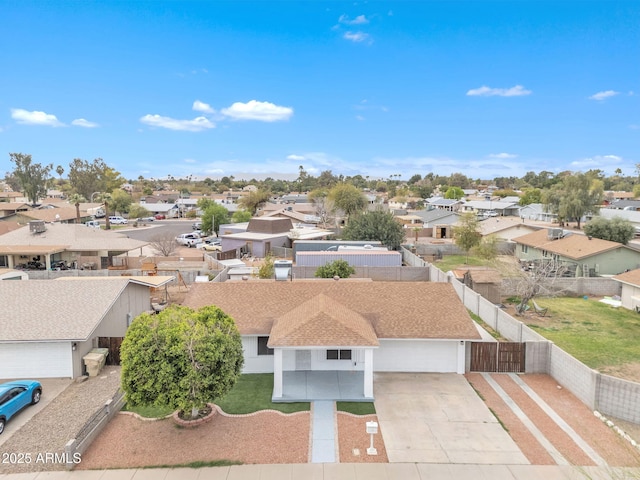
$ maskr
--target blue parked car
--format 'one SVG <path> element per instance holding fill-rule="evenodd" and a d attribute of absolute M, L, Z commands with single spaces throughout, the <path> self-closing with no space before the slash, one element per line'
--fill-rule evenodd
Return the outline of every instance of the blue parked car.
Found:
<path fill-rule="evenodd" d="M 21 381 L 16 381 L 0 384 L 0 434 L 3 433 L 6 422 L 10 420 L 17 413 L 29 405 L 35 405 L 40 401 L 42 392 L 42 386 L 38 381 L 30 380 L 23 380 Z"/>

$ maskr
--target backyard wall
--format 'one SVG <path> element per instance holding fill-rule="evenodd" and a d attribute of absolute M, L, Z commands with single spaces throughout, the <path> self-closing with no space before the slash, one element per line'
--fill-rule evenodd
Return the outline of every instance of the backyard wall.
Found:
<path fill-rule="evenodd" d="M 591 409 L 596 410 L 607 416 L 616 417 L 626 421 L 640 424 L 640 383 L 633 382 L 602 374 L 584 364 L 527 326 L 461 283 L 453 277 L 430 265 L 430 278 L 434 281 L 447 281 L 451 283 L 465 307 L 510 341 L 526 343 L 525 373 L 546 373 L 571 392 Z M 608 278 L 580 278 L 578 279 L 567 279 L 580 285 L 580 288 L 589 287 L 600 288 L 609 282 L 618 283 Z"/>

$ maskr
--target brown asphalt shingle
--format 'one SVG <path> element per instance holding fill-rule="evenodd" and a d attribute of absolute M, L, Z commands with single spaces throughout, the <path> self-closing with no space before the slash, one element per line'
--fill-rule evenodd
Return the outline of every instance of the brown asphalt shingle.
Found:
<path fill-rule="evenodd" d="M 466 309 L 460 301 L 452 286 L 447 283 L 417 282 L 391 282 L 303 281 L 290 282 L 262 281 L 241 282 L 203 283 L 193 284 L 183 304 L 192 308 L 215 305 L 234 318 L 241 334 L 248 335 L 269 335 L 275 321 L 286 316 L 293 310 L 321 294 L 349 310 L 349 315 L 357 314 L 370 323 L 378 338 L 471 339 L 480 339 L 479 335 Z M 334 308 L 331 316 L 335 319 L 338 309 Z M 299 318 L 300 324 L 306 322 L 309 318 Z M 331 340 L 334 336 L 328 335 L 324 340 Z"/>
<path fill-rule="evenodd" d="M 576 260 L 586 258 L 601 253 L 619 248 L 629 248 L 619 243 L 595 238 L 590 238 L 585 235 L 572 233 L 559 239 L 548 239 L 548 229 L 544 229 L 539 231 L 514 238 L 513 240 L 517 243 L 529 246 Z"/>

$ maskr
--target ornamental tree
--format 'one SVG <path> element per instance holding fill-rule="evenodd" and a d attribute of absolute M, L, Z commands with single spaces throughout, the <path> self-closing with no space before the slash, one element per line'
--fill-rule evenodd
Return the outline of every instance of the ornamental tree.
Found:
<path fill-rule="evenodd" d="M 347 261 L 339 259 L 321 266 L 317 269 L 315 273 L 315 277 L 322 278 L 333 278 L 337 276 L 341 278 L 348 278 L 355 273 L 355 268 L 348 263 Z"/>
<path fill-rule="evenodd" d="M 240 375 L 243 364 L 243 356 L 240 335 L 232 318 L 215 306 L 204 307 L 196 311 L 184 306 L 172 306 L 155 315 L 143 313 L 132 322 L 121 345 L 122 387 L 131 405 L 144 405 L 167 406 L 180 410 L 196 418 L 201 408 L 226 394 L 233 386 Z"/>
<path fill-rule="evenodd" d="M 471 249 L 481 244 L 482 237 L 478 220 L 476 216 L 473 212 L 462 214 L 457 225 L 453 227 L 454 239 L 456 245 L 466 252 L 467 259 L 465 263 L 468 263 L 468 254 Z"/>

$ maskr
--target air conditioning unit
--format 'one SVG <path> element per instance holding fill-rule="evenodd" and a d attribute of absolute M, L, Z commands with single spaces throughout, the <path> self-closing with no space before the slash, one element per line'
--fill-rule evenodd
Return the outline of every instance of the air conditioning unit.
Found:
<path fill-rule="evenodd" d="M 286 281 L 292 278 L 292 261 L 288 260 L 275 260 L 274 265 L 275 277 L 276 281 Z"/>
<path fill-rule="evenodd" d="M 563 237 L 563 229 L 561 228 L 549 228 L 547 232 L 547 238 L 550 240 L 559 239 Z"/>
<path fill-rule="evenodd" d="M 29 228 L 31 233 L 33 234 L 37 234 L 42 233 L 46 231 L 46 227 L 45 222 L 46 221 L 40 220 L 29 221 Z"/>

